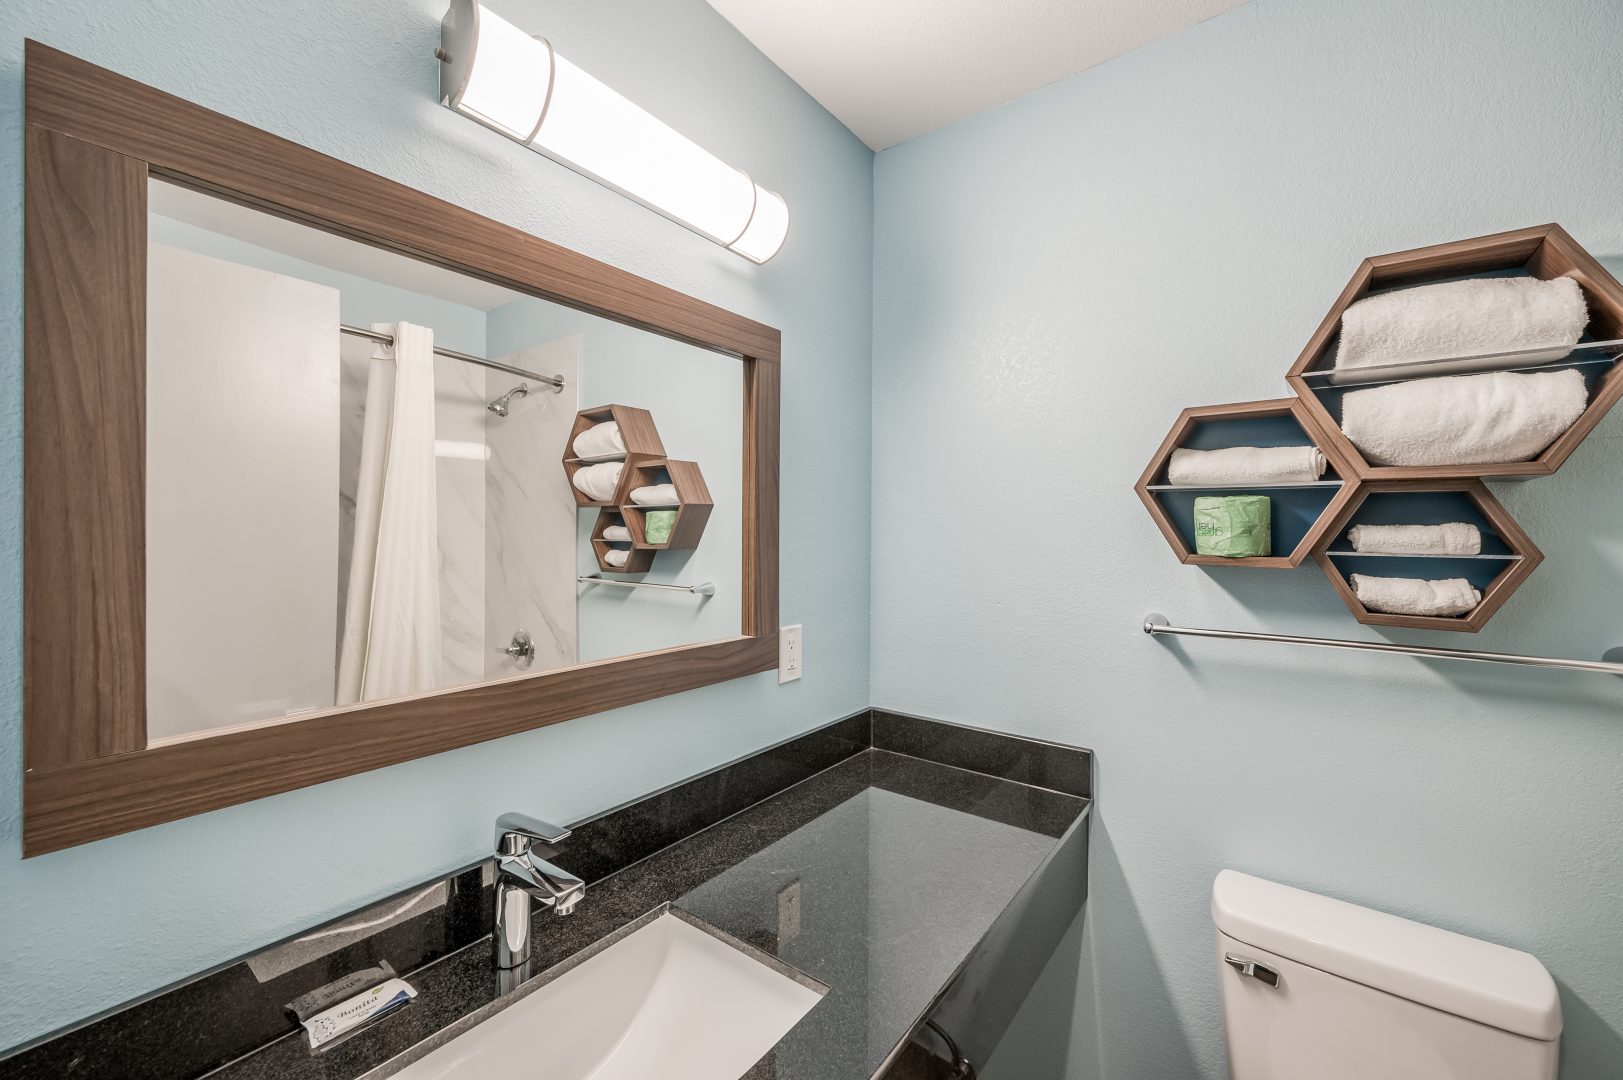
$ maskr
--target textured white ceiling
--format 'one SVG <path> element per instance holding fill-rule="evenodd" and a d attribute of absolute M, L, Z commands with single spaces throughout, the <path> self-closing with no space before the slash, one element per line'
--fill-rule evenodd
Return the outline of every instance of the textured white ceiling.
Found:
<path fill-rule="evenodd" d="M 875 150 L 927 133 L 1030 92 L 1243 4 L 1246 0 L 816 0 L 706 0 L 715 9 L 843 123 Z"/>

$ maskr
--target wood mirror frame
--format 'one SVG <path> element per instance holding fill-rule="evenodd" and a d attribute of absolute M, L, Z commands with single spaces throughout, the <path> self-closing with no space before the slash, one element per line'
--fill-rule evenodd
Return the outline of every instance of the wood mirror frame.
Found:
<path fill-rule="evenodd" d="M 654 698 L 777 667 L 780 333 L 767 327 L 28 40 L 25 59 L 24 853 L 27 857 Z M 738 357 L 744 366 L 742 627 L 739 636 L 560 669 L 148 747 L 146 730 L 145 591 L 145 366 L 147 190 L 150 175 L 622 323 Z"/>

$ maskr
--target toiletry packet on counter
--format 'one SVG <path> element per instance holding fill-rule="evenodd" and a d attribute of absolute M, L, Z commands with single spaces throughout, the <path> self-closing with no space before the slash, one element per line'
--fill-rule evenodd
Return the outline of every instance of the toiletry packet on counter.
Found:
<path fill-rule="evenodd" d="M 409 1003 L 418 992 L 398 977 L 380 984 L 302 1022 L 309 1035 L 311 1048 L 316 1049 L 357 1029 Z"/>

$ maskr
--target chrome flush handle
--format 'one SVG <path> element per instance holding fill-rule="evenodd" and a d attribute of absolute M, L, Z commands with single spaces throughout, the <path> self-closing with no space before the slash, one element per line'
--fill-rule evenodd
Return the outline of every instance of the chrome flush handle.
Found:
<path fill-rule="evenodd" d="M 1280 981 L 1280 975 L 1276 970 L 1250 960 L 1244 959 L 1231 954 L 1225 954 L 1224 961 L 1242 976 L 1256 979 L 1271 988 L 1278 988 Z"/>

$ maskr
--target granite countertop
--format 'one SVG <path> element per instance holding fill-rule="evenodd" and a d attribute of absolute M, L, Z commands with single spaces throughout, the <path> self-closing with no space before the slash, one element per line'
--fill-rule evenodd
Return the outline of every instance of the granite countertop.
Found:
<path fill-rule="evenodd" d="M 502 995 L 487 939 L 451 954 L 408 976 L 419 994 L 414 1004 L 320 1054 L 312 1054 L 301 1037 L 286 1037 L 211 1074 L 221 1080 L 381 1080 L 561 974 L 570 958 L 667 903 L 825 984 L 830 991 L 748 1075 L 748 1080 L 867 1080 L 885 1067 L 1010 902 L 1088 809 L 1088 800 L 872 747 L 592 885 L 575 913 L 565 918 L 539 910 L 534 927 L 533 979 Z M 799 882 L 800 926 L 780 938 L 779 892 Z M 570 869 L 567 845 L 556 861 Z"/>

